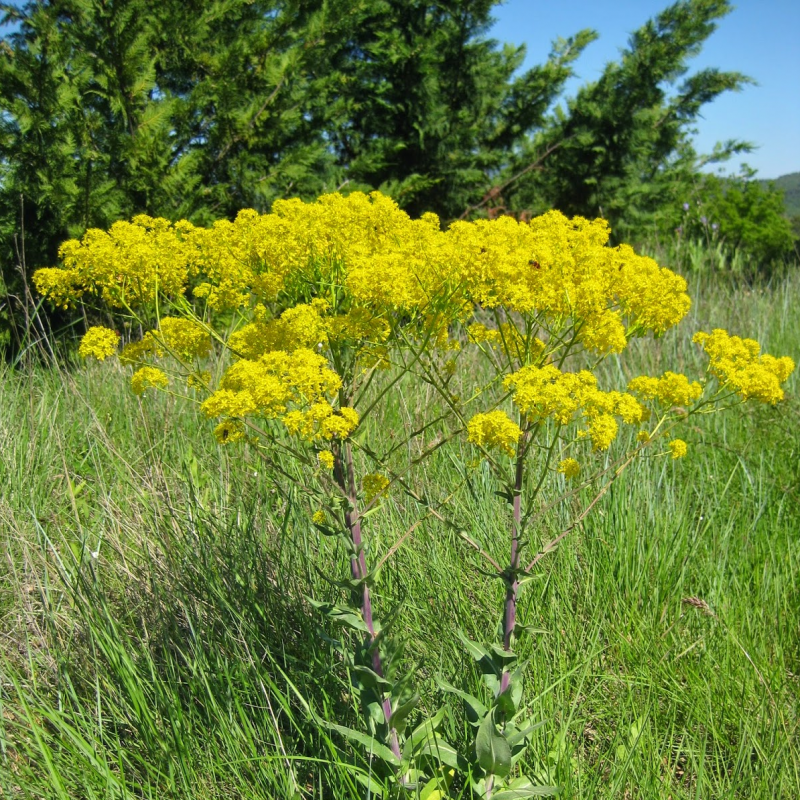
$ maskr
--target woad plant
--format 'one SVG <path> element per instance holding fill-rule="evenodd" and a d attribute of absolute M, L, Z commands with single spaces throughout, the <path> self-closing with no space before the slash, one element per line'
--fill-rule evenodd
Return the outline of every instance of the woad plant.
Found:
<path fill-rule="evenodd" d="M 600 387 L 597 368 L 607 359 L 618 359 L 622 377 L 629 343 L 645 335 L 661 336 L 685 317 L 691 305 L 684 279 L 627 246 L 608 247 L 609 225 L 552 211 L 525 223 L 509 218 L 454 223 L 445 231 L 432 213 L 413 220 L 386 196 L 325 195 L 314 203 L 278 200 L 269 215 L 248 211 L 206 228 L 142 216 L 62 245 L 60 267 L 39 270 L 33 277 L 38 291 L 56 305 L 101 304 L 115 315 L 123 334 L 106 327 L 90 326 L 80 344 L 80 355 L 102 360 L 114 356 L 132 371 L 132 392 L 168 391 L 195 400 L 223 446 L 253 448 L 268 465 L 277 488 L 300 487 L 311 527 L 340 542 L 348 557 L 349 573 L 333 579 L 339 602 L 311 602 L 347 631 L 337 643 L 364 716 L 361 729 L 326 723 L 368 755 L 372 772 L 361 777 L 370 796 L 519 798 L 552 794 L 557 787 L 537 785 L 516 766 L 540 722 L 524 701 L 525 664 L 514 650 L 525 625 L 517 618 L 518 597 L 542 558 L 587 517 L 622 472 L 644 458 L 684 458 L 689 446 L 679 434 L 691 419 L 750 401 L 777 404 L 794 366 L 792 359 L 762 354 L 758 343 L 718 329 L 693 336 L 709 363 L 697 380 L 678 372 L 628 377 L 620 387 Z M 441 733 L 446 711 L 422 714 L 415 670 L 404 657 L 400 607 L 377 617 L 374 593 L 389 554 L 379 561 L 370 547 L 370 526 L 389 506 L 389 495 L 403 496 L 419 511 L 415 527 L 432 518 L 454 530 L 486 559 L 485 575 L 504 584 L 504 600 L 496 635 L 476 643 L 455 630 L 485 678 L 482 697 L 465 693 L 454 676 L 438 676 L 438 688 L 460 700 L 475 739 L 459 752 Z M 491 482 L 507 506 L 507 559 L 503 564 L 466 532 L 452 499 L 470 490 L 477 475 Z M 380 448 L 369 434 L 394 395 L 423 390 L 439 399 L 404 420 Z M 447 452 L 459 465 L 460 482 L 452 487 L 426 485 L 425 461 Z M 571 520 L 553 539 L 542 540 L 540 522 L 555 510 L 570 509 Z"/>

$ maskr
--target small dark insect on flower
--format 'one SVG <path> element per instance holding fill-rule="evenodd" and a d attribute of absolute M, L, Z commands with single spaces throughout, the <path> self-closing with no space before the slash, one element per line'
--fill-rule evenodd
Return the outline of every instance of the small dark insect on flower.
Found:
<path fill-rule="evenodd" d="M 541 266 L 539 262 L 533 259 L 532 259 L 527 263 L 535 269 L 541 269 Z"/>

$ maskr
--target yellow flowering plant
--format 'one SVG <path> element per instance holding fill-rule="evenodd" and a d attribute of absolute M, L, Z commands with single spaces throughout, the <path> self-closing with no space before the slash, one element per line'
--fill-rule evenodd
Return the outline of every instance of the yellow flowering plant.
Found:
<path fill-rule="evenodd" d="M 289 456 L 307 476 L 310 525 L 345 544 L 350 574 L 335 584 L 349 596 L 342 603 L 314 603 L 325 615 L 355 632 L 357 643 L 346 656 L 367 732 L 331 726 L 382 761 L 385 781 L 430 798 L 457 791 L 452 771 L 461 772 L 478 798 L 531 797 L 544 791 L 514 769 L 536 725 L 523 706 L 523 668 L 514 651 L 518 591 L 540 560 L 588 515 L 615 479 L 645 452 L 682 459 L 689 446 L 671 434 L 695 414 L 708 413 L 748 399 L 777 404 L 794 362 L 760 353 L 758 343 L 717 330 L 694 338 L 711 359 L 703 381 L 674 372 L 633 378 L 623 387 L 601 387 L 597 368 L 607 357 L 621 357 L 633 337 L 662 334 L 682 320 L 691 306 L 684 279 L 625 246 L 608 247 L 608 224 L 551 212 L 525 223 L 509 218 L 454 223 L 445 231 L 432 213 L 413 221 L 383 194 L 326 195 L 315 202 L 277 201 L 269 215 L 247 211 L 207 229 L 140 216 L 61 247 L 62 267 L 37 271 L 33 280 L 41 293 L 59 307 L 97 298 L 149 328 L 141 339 L 124 344 L 118 359 L 133 370 L 132 391 L 167 390 L 194 398 L 222 444 L 254 447 L 273 465 L 276 482 L 289 479 L 276 456 Z M 505 567 L 469 536 L 462 537 L 479 550 L 505 586 L 500 639 L 488 646 L 461 638 L 484 674 L 487 696 L 479 699 L 442 680 L 440 686 L 465 701 L 475 733 L 474 746 L 460 755 L 440 736 L 441 712 L 408 729 L 419 700 L 412 670 L 400 670 L 402 648 L 376 618 L 372 594 L 378 574 L 368 537 L 370 520 L 393 490 L 407 493 L 421 509 L 462 531 L 458 521 L 412 481 L 417 465 L 461 438 L 492 473 L 508 506 L 508 561 Z M 408 424 L 384 454 L 367 439 L 367 422 L 402 381 L 422 383 L 439 394 L 441 410 Z M 568 498 L 587 498 L 570 525 L 549 542 L 534 545 L 537 520 Z M 90 327 L 80 346 L 81 355 L 103 359 L 115 351 L 119 337 L 113 330 Z M 470 481 L 473 468 L 464 464 L 461 485 L 449 487 L 449 498 Z M 421 441 L 415 456 L 400 460 L 415 438 Z"/>

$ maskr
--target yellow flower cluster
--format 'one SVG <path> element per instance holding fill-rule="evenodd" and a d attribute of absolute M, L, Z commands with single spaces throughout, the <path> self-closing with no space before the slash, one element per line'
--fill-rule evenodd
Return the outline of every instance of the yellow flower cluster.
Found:
<path fill-rule="evenodd" d="M 662 332 L 682 319 L 690 305 L 684 280 L 625 246 L 609 248 L 607 223 L 549 212 L 524 224 L 509 217 L 456 223 L 443 232 L 436 216 L 428 213 L 413 221 L 391 199 L 376 192 L 369 195 L 356 192 L 348 196 L 325 195 L 312 204 L 290 199 L 277 201 L 269 215 L 243 210 L 233 222 L 219 221 L 208 229 L 141 216 L 115 225 L 107 232 L 91 230 L 79 241 L 66 242 L 61 249 L 62 268 L 39 270 L 34 277 L 38 291 L 57 305 L 70 305 L 85 294 L 97 295 L 113 305 L 135 306 L 153 301 L 157 290 L 172 298 L 188 292 L 215 310 L 250 308 L 314 284 L 341 288 L 349 304 L 345 316 L 354 312 L 358 338 L 363 338 L 365 321 L 372 337 L 386 326 L 373 323 L 393 311 L 429 314 L 434 307 L 454 320 L 469 316 L 474 304 L 486 307 L 502 306 L 509 312 L 575 320 L 584 346 L 599 353 L 620 352 L 627 342 L 626 323 L 631 332 Z M 256 338 L 281 339 L 283 330 L 249 332 Z"/>
<path fill-rule="evenodd" d="M 781 385 L 788 379 L 795 367 L 794 361 L 788 357 L 775 357 L 768 354 L 760 354 L 760 346 L 757 341 L 733 336 L 723 329 L 714 329 L 711 334 L 699 331 L 692 340 L 701 345 L 710 358 L 709 370 L 719 381 L 722 385 L 731 389 L 741 396 L 743 400 L 754 399 L 767 403 L 774 404 L 784 399 L 784 391 Z"/>
<path fill-rule="evenodd" d="M 262 304 L 255 309 L 256 321 L 245 326 L 232 334 L 228 339 L 227 345 L 237 356 L 248 359 L 256 359 L 267 353 L 280 350 L 290 353 L 300 348 L 313 348 L 328 343 L 328 327 L 323 315 L 328 307 L 327 301 L 317 299 L 310 304 L 300 304 L 287 310 L 277 319 L 266 320 L 266 310 Z"/>
<path fill-rule="evenodd" d="M 334 454 L 329 450 L 323 450 L 318 453 L 318 459 L 319 463 L 324 469 L 329 470 L 333 470 L 335 463 Z"/>
<path fill-rule="evenodd" d="M 376 473 L 364 475 L 362 482 L 362 486 L 364 493 L 366 503 L 369 503 L 386 492 L 390 482 L 386 476 Z"/>
<path fill-rule="evenodd" d="M 296 410 L 291 411 L 282 419 L 290 434 L 297 435 L 310 442 L 321 440 L 346 439 L 358 425 L 359 419 L 357 412 L 353 408 L 345 407 L 335 409 L 327 403 L 316 403 L 304 411 Z"/>
<path fill-rule="evenodd" d="M 211 339 L 207 331 L 194 321 L 181 318 L 165 317 L 160 320 L 159 328 L 160 338 L 164 345 L 179 357 L 186 360 L 190 360 L 196 357 L 201 358 L 209 355 L 211 348 Z"/>
<path fill-rule="evenodd" d="M 141 395 L 147 388 L 163 389 L 167 387 L 169 382 L 166 374 L 161 369 L 150 367 L 142 367 L 133 374 L 131 378 L 131 387 L 134 394 Z"/>
<path fill-rule="evenodd" d="M 571 480 L 579 477 L 581 469 L 578 461 L 573 458 L 568 458 L 561 461 L 558 466 L 557 471 L 558 472 L 564 475 L 567 480 Z"/>
<path fill-rule="evenodd" d="M 577 417 L 581 416 L 587 427 L 580 434 L 590 436 L 595 450 L 606 450 L 616 437 L 618 430 L 617 416 L 627 424 L 636 424 L 648 419 L 648 411 L 632 395 L 616 391 L 605 392 L 598 389 L 596 377 L 586 369 L 577 373 L 561 372 L 555 365 L 549 364 L 542 367 L 527 366 L 506 377 L 503 386 L 513 391 L 513 401 L 524 415 L 532 420 L 551 418 L 561 425 L 567 425 Z"/>
<path fill-rule="evenodd" d="M 101 361 L 114 355 L 120 338 L 116 332 L 108 328 L 101 326 L 94 326 L 89 328 L 83 337 L 79 346 L 79 355 L 85 358 L 94 358 Z"/>
<path fill-rule="evenodd" d="M 337 436 L 348 424 L 353 430 L 358 419 L 332 423 L 334 413 L 326 399 L 341 387 L 341 378 L 327 366 L 327 359 L 309 349 L 299 348 L 293 352 L 276 351 L 265 354 L 256 360 L 242 359 L 233 364 L 226 372 L 218 389 L 200 406 L 208 417 L 222 416 L 239 418 L 254 415 L 270 418 L 277 418 L 285 414 L 289 405 L 310 406 L 309 416 L 300 425 L 294 412 L 287 416 L 287 426 L 291 425 L 292 431 L 305 435 L 307 431 L 315 431 L 313 439 L 317 437 L 318 425 L 329 419 L 324 428 Z"/>
<path fill-rule="evenodd" d="M 661 378 L 646 376 L 641 376 L 630 381 L 627 390 L 647 400 L 656 400 L 667 406 L 685 406 L 700 398 L 704 388 L 697 382 L 691 382 L 685 375 L 666 371 Z"/>
<path fill-rule="evenodd" d="M 499 449 L 510 456 L 514 455 L 516 445 L 522 433 L 520 427 L 508 417 L 507 413 L 498 410 L 485 413 L 479 413 L 471 418 L 467 425 L 468 441 L 479 446 Z"/>
<path fill-rule="evenodd" d="M 679 459 L 685 457 L 688 451 L 687 443 L 683 440 L 679 439 L 674 439 L 668 443 L 668 447 L 671 453 L 673 459 Z"/>
<path fill-rule="evenodd" d="M 344 378 L 393 363 L 395 351 L 411 342 L 427 351 L 460 349 L 465 334 L 507 372 L 503 384 L 527 422 L 550 419 L 563 426 L 575 422 L 597 451 L 606 450 L 617 436 L 619 423 L 638 424 L 649 418 L 642 401 L 655 401 L 667 407 L 690 405 L 702 396 L 703 386 L 678 373 L 636 377 L 625 392 L 601 392 L 591 371 L 563 372 L 552 362 L 587 351 L 602 356 L 623 351 L 632 337 L 651 332 L 659 336 L 682 319 L 691 307 L 684 279 L 627 246 L 609 247 L 609 224 L 552 211 L 524 223 L 507 216 L 491 220 L 457 221 L 444 231 L 434 214 L 413 220 L 384 194 L 355 192 L 346 197 L 330 193 L 309 204 L 297 199 L 276 201 L 269 215 L 245 209 L 232 221 L 220 221 L 207 228 L 143 216 L 114 224 L 107 232 L 94 230 L 61 246 L 61 267 L 36 271 L 34 282 L 41 294 L 58 306 L 70 306 L 88 295 L 132 312 L 161 298 L 158 308 L 202 309 L 203 321 L 165 315 L 156 328 L 123 348 L 119 360 L 136 368 L 131 384 L 137 393 L 169 385 L 166 373 L 152 365 L 153 360 L 175 355 L 189 387 L 212 390 L 210 378 L 194 361 L 212 354 L 212 336 L 227 347 L 234 359 L 201 408 L 207 416 L 219 418 L 215 436 L 222 443 L 244 439 L 244 418 L 280 419 L 290 433 L 313 443 L 347 438 L 359 423 L 358 413 L 334 400 Z M 761 355 L 758 344 L 717 330 L 695 336 L 710 357 L 710 374 L 743 397 L 774 403 L 784 397 L 781 385 L 795 367 L 791 359 Z M 468 423 L 468 441 L 513 455 L 522 430 L 501 410 L 475 415 Z M 119 337 L 108 329 L 91 328 L 81 343 L 80 354 L 103 359 L 115 353 Z M 455 375 L 456 363 L 452 358 L 442 366 L 446 375 Z M 320 465 L 330 470 L 333 458 L 320 452 Z M 562 472 L 570 478 L 575 468 L 568 458 Z"/>
<path fill-rule="evenodd" d="M 240 441 L 246 438 L 245 426 L 241 420 L 225 420 L 214 427 L 214 434 L 216 439 L 219 444 L 229 444 Z"/>
<path fill-rule="evenodd" d="M 59 251 L 63 268 L 37 270 L 32 279 L 38 292 L 60 307 L 68 308 L 86 294 L 98 296 L 113 307 L 135 306 L 152 302 L 158 292 L 170 297 L 177 297 L 186 291 L 193 249 L 186 235 L 194 229 L 190 223 L 183 221 L 173 224 L 166 220 L 139 215 L 130 222 L 115 222 L 107 232 L 91 228 L 81 239 L 64 242 Z"/>
<path fill-rule="evenodd" d="M 571 318 L 579 323 L 578 336 L 586 348 L 603 354 L 622 351 L 627 343 L 625 317 L 632 332 L 642 333 L 648 330 L 660 334 L 681 320 L 689 310 L 690 302 L 683 279 L 646 257 L 636 255 L 630 247 L 607 248 L 609 229 L 604 220 L 591 221 L 578 217 L 570 220 L 556 210 L 521 224 L 510 217 L 452 224 L 448 234 L 452 241 L 457 274 L 472 301 L 485 307 L 501 306 L 508 311 L 526 314 L 535 313 L 562 319 Z"/>

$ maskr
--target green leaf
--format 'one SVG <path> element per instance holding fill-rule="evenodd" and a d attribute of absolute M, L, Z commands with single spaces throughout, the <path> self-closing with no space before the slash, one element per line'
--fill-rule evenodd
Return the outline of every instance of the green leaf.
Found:
<path fill-rule="evenodd" d="M 548 796 L 553 796 L 559 794 L 559 788 L 551 786 L 535 786 L 525 779 L 523 779 L 528 785 L 510 786 L 493 794 L 491 800 L 521 800 L 525 798 Z"/>
<path fill-rule="evenodd" d="M 445 711 L 443 707 L 431 717 L 425 720 L 413 730 L 406 740 L 403 753 L 405 759 L 410 760 L 411 756 L 422 742 L 434 735 L 436 730 L 444 719 Z"/>
<path fill-rule="evenodd" d="M 348 607 L 318 601 L 308 598 L 310 604 L 316 608 L 323 614 L 336 623 L 341 624 L 354 630 L 369 634 L 369 629 L 358 611 Z"/>
<path fill-rule="evenodd" d="M 464 772 L 465 765 L 453 746 L 437 734 L 433 734 L 430 738 L 424 741 L 418 752 L 419 755 L 431 755 L 440 763 Z"/>
<path fill-rule="evenodd" d="M 399 705 L 393 712 L 391 718 L 391 724 L 399 733 L 403 733 L 408 716 L 417 706 L 420 700 L 420 696 L 415 692 L 409 700 Z"/>
<path fill-rule="evenodd" d="M 487 772 L 504 778 L 510 772 L 512 756 L 508 741 L 497 731 L 492 714 L 487 714 L 477 733 L 475 743 L 476 756 L 481 767 Z"/>
<path fill-rule="evenodd" d="M 357 781 L 367 788 L 372 796 L 383 797 L 385 793 L 385 789 L 370 776 L 371 775 L 356 772 L 355 777 Z M 298 795 L 298 799 L 302 796 Z"/>
<path fill-rule="evenodd" d="M 479 644 L 473 642 L 464 635 L 462 631 L 457 631 L 457 635 L 466 648 L 470 655 L 478 662 L 484 659 L 491 661 L 492 657 L 488 650 Z"/>
<path fill-rule="evenodd" d="M 325 726 L 330 729 L 339 733 L 346 738 L 351 741 L 361 745 L 367 752 L 394 766 L 400 766 L 400 761 L 388 746 L 383 744 L 374 738 L 368 735 L 358 731 L 326 721 L 324 721 Z"/>
<path fill-rule="evenodd" d="M 520 743 L 532 733 L 532 732 L 541 727 L 546 723 L 543 719 L 542 721 L 532 724 L 525 728 L 515 732 L 507 737 L 507 740 L 510 746 L 513 747 Z"/>
<path fill-rule="evenodd" d="M 489 650 L 478 644 L 469 640 L 461 631 L 457 631 L 457 635 L 468 651 L 478 664 L 484 677 L 484 681 L 491 690 L 496 693 L 499 686 L 499 678 L 501 677 L 503 669 L 503 661 L 495 657 Z"/>
<path fill-rule="evenodd" d="M 357 676 L 362 686 L 366 688 L 374 688 L 378 686 L 390 686 L 389 682 L 370 668 L 363 665 L 355 665 L 350 668 Z"/>
<path fill-rule="evenodd" d="M 441 769 L 442 774 L 430 779 L 420 791 L 419 800 L 445 800 L 448 796 L 448 790 L 452 782 L 454 775 L 454 769 Z"/>
<path fill-rule="evenodd" d="M 484 718 L 488 712 L 487 707 L 477 698 L 463 691 L 458 689 L 445 681 L 437 678 L 436 680 L 437 684 L 441 690 L 455 695 L 463 700 L 466 705 L 467 711 L 467 718 L 470 723 L 477 726 Z"/>
<path fill-rule="evenodd" d="M 435 778 L 429 781 L 421 790 L 419 796 L 419 800 L 444 800 L 447 798 L 446 789 L 443 790 L 438 780 Z"/>

